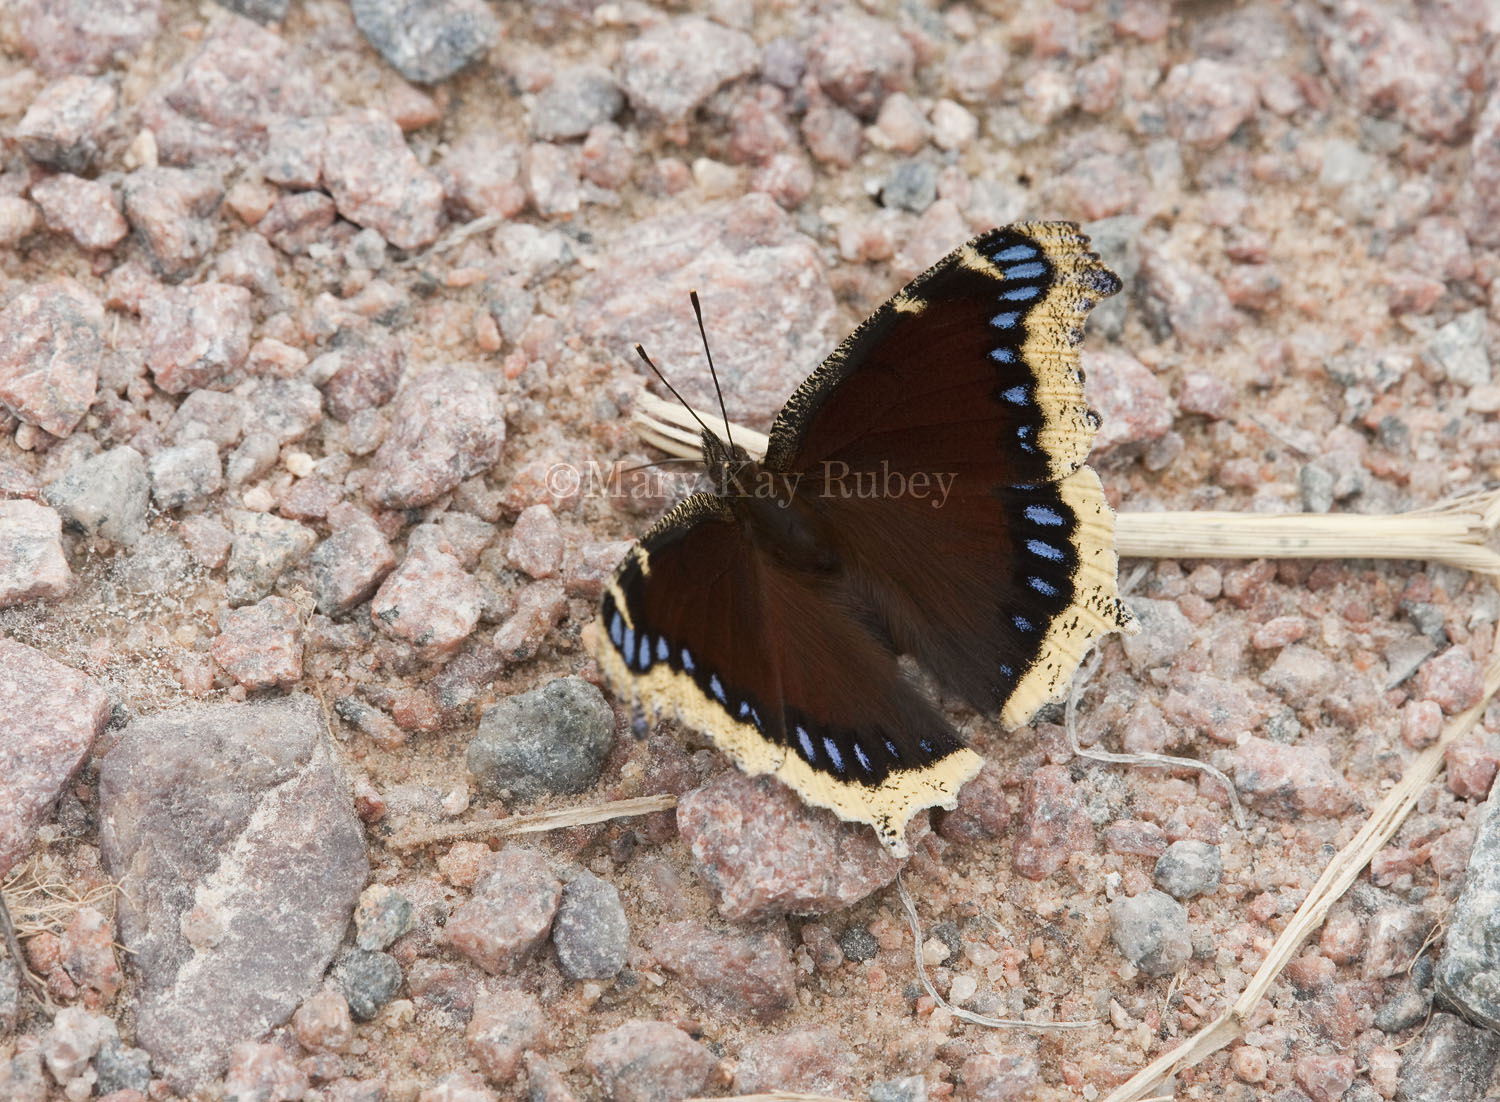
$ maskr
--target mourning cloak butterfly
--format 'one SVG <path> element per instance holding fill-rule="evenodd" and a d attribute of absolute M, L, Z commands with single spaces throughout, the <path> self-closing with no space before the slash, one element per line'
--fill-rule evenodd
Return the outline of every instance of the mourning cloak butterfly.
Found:
<path fill-rule="evenodd" d="M 670 714 L 700 730 L 748 774 L 774 773 L 808 802 L 873 826 L 892 853 L 904 856 L 906 821 L 925 806 L 950 807 L 982 761 L 899 667 L 898 655 L 910 655 L 945 689 L 1014 728 L 1061 690 L 1095 637 L 1134 625 L 1117 596 L 1113 520 L 1097 475 L 1084 464 L 1099 422 L 1085 402 L 1077 347 L 1087 310 L 1121 286 L 1073 223 L 1052 222 L 1015 225 L 981 235 L 940 261 L 879 308 L 796 390 L 774 423 L 763 462 L 705 430 L 701 448 L 715 491 L 695 493 L 662 517 L 627 554 L 602 596 L 599 663 L 611 686 L 654 720 Z"/>

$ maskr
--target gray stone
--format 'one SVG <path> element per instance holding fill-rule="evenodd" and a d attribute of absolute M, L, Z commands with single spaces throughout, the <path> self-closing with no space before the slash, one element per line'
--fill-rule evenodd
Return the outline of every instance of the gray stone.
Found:
<path fill-rule="evenodd" d="M 28 499 L 0 500 L 0 608 L 35 600 L 61 598 L 69 592 L 73 584 L 73 576 L 67 562 L 61 542 L 61 518 L 56 511 Z"/>
<path fill-rule="evenodd" d="M 1402 1102 L 1466 1102 L 1491 1097 L 1486 1093 L 1500 1053 L 1500 1035 L 1471 1025 L 1454 1015 L 1438 1014 L 1433 1016 L 1418 1042 L 1405 1052 L 1399 1075 L 1397 1097 Z"/>
<path fill-rule="evenodd" d="M 849 961 L 860 962 L 874 958 L 879 953 L 879 944 L 864 926 L 857 925 L 848 927 L 838 939 L 840 949 Z"/>
<path fill-rule="evenodd" d="M 607 979 L 616 976 L 627 963 L 629 924 L 616 886 L 585 870 L 565 885 L 558 912 L 554 919 L 552 936 L 562 971 L 572 979 Z"/>
<path fill-rule="evenodd" d="M 354 948 L 343 955 L 335 966 L 334 976 L 349 1004 L 351 1014 L 359 1020 L 370 1020 L 399 993 L 403 978 L 399 963 L 391 954 Z"/>
<path fill-rule="evenodd" d="M 596 125 L 609 121 L 623 108 L 624 97 L 612 75 L 605 69 L 590 65 L 567 67 L 555 75 L 551 84 L 538 95 L 529 116 L 529 126 L 533 136 L 544 141 L 559 141 L 582 138 Z"/>
<path fill-rule="evenodd" d="M 354 813 L 346 779 L 329 753 L 320 706 L 310 697 L 297 695 L 254 703 L 196 705 L 135 720 L 103 760 L 99 781 L 101 847 L 105 868 L 120 885 L 117 927 L 139 977 L 134 1006 L 137 1043 L 151 1053 L 156 1069 L 180 1091 L 202 1086 L 224 1072 L 231 1044 L 259 1036 L 288 1020 L 301 1001 L 317 989 L 342 937 L 368 873 L 363 827 Z"/>
<path fill-rule="evenodd" d="M 306 556 L 316 543 L 315 531 L 295 522 L 269 515 L 240 510 L 232 514 L 233 535 L 228 564 L 226 595 L 231 606 L 250 604 L 269 595 L 283 572 Z"/>
<path fill-rule="evenodd" d="M 506 698 L 483 712 L 477 737 L 469 744 L 465 762 L 485 791 L 511 799 L 532 799 L 545 795 L 583 792 L 595 784 L 613 742 L 614 712 L 597 688 L 576 676 L 554 680 L 541 689 Z"/>
<path fill-rule="evenodd" d="M 936 199 L 938 171 L 935 165 L 925 160 L 907 160 L 896 166 L 881 188 L 880 197 L 882 205 L 888 208 L 904 210 L 919 214 L 927 210 Z"/>
<path fill-rule="evenodd" d="M 278 23 L 284 20 L 288 14 L 290 0 L 224 0 L 224 6 L 233 11 L 262 23 Z"/>
<path fill-rule="evenodd" d="M 405 896 L 386 885 L 373 884 L 363 892 L 354 916 L 357 931 L 356 944 L 359 949 L 373 951 L 384 950 L 397 938 L 414 928 L 412 904 Z"/>
<path fill-rule="evenodd" d="M 1173 973 L 1190 959 L 1192 953 L 1191 932 L 1186 907 L 1161 891 L 1150 890 L 1134 897 L 1119 897 L 1110 906 L 1111 935 L 1122 956 L 1148 976 L 1161 976 Z"/>
<path fill-rule="evenodd" d="M 1372 1022 L 1377 1028 L 1390 1033 L 1396 1033 L 1422 1022 L 1427 1016 L 1431 1003 L 1430 992 L 1426 992 L 1416 983 L 1409 980 L 1400 983 L 1396 991 L 1376 1010 Z"/>
<path fill-rule="evenodd" d="M 1500 786 L 1493 787 L 1480 818 L 1461 895 L 1448 916 L 1447 930 L 1436 973 L 1437 989 L 1467 1017 L 1500 1032 Z"/>
<path fill-rule="evenodd" d="M 222 470 L 217 447 L 210 439 L 198 439 L 186 444 L 162 449 L 150 458 L 148 466 L 152 487 L 152 495 L 160 509 L 174 509 L 205 498 L 219 490 L 223 484 Z"/>
<path fill-rule="evenodd" d="M 227 482 L 231 488 L 237 488 L 262 476 L 274 466 L 279 458 L 280 444 L 277 436 L 270 432 L 252 431 L 246 436 L 229 456 L 226 465 Z"/>
<path fill-rule="evenodd" d="M 45 497 L 67 522 L 89 534 L 126 545 L 132 545 L 145 533 L 150 487 L 146 463 L 140 453 L 128 446 L 121 446 L 76 464 L 45 488 Z"/>
<path fill-rule="evenodd" d="M 410 81 L 429 84 L 443 81 L 483 56 L 498 40 L 501 26 L 483 0 L 353 0 L 350 5 L 357 25 L 365 37 L 400 74 Z"/>
<path fill-rule="evenodd" d="M 1330 513 L 1333 504 L 1336 479 L 1334 475 L 1316 464 L 1303 464 L 1298 472 L 1299 490 L 1304 511 L 1311 513 Z"/>
<path fill-rule="evenodd" d="M 1491 377 L 1491 368 L 1486 343 L 1487 322 L 1485 309 L 1475 309 L 1462 314 L 1438 329 L 1424 349 L 1424 356 L 1430 363 L 1442 368 L 1450 381 L 1469 387 L 1489 384 Z"/>
<path fill-rule="evenodd" d="M 869 1093 L 869 1102 L 927 1102 L 929 1095 L 926 1079 L 922 1076 L 917 1075 L 880 1081 L 871 1085 Z"/>
<path fill-rule="evenodd" d="M 1138 674 L 1148 670 L 1170 665 L 1175 658 L 1186 650 L 1192 641 L 1194 629 L 1175 601 L 1130 597 L 1127 602 L 1142 628 L 1136 635 L 1122 636 L 1121 640 L 1127 659 Z"/>
<path fill-rule="evenodd" d="M 144 1049 L 127 1046 L 117 1037 L 105 1040 L 92 1060 L 92 1065 L 97 1076 L 95 1091 L 101 1096 L 117 1090 L 131 1089 L 145 1094 L 149 1089 L 151 1077 L 148 1054 Z"/>
<path fill-rule="evenodd" d="M 1218 846 L 1185 838 L 1171 844 L 1158 860 L 1154 870 L 1154 878 L 1158 886 L 1176 899 L 1182 900 L 1195 895 L 1211 893 L 1217 889 L 1222 875 L 1222 860 Z"/>

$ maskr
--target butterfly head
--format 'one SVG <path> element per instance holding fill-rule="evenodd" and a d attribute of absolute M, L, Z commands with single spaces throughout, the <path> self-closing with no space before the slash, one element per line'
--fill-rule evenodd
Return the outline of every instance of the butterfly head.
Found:
<path fill-rule="evenodd" d="M 759 464 L 741 447 L 725 441 L 712 432 L 705 431 L 702 436 L 702 447 L 704 464 L 719 494 L 726 496 L 735 496 L 736 489 L 743 486 L 747 480 L 753 481 Z"/>

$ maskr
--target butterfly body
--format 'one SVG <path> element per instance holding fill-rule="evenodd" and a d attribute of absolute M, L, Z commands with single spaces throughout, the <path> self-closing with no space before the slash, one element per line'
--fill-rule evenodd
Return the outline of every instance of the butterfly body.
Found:
<path fill-rule="evenodd" d="M 706 432 L 702 450 L 714 491 L 692 495 L 656 523 L 628 553 L 602 597 L 600 665 L 611 685 L 654 719 L 670 715 L 703 731 L 747 773 L 774 773 L 812 803 L 873 826 L 891 851 L 903 854 L 905 822 L 921 807 L 950 806 L 981 763 L 937 707 L 901 672 L 899 657 L 910 656 L 952 694 L 1014 727 L 1060 690 L 1095 636 L 1131 625 L 1116 595 L 1112 519 L 1096 475 L 1083 464 L 1098 421 L 1084 402 L 1076 349 L 1087 309 L 1119 286 L 1070 223 L 1036 223 L 993 231 L 958 249 L 887 302 L 808 378 L 776 420 L 763 461 Z"/>

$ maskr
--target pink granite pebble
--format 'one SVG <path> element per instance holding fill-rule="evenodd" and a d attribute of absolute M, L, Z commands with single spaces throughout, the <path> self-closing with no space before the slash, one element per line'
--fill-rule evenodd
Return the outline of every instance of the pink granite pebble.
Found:
<path fill-rule="evenodd" d="M 85 173 L 94 165 L 108 136 L 108 125 L 116 109 L 118 97 L 114 84 L 106 79 L 71 75 L 48 86 L 33 101 L 14 132 L 16 142 L 31 160 L 71 173 Z"/>
<path fill-rule="evenodd" d="M 23 644 L 0 637 L 0 698 L 6 705 L 0 712 L 0 877 L 29 850 L 40 825 L 111 716 L 111 704 L 105 690 L 93 680 Z"/>
<path fill-rule="evenodd" d="M 853 1096 L 857 1059 L 832 1028 L 821 1026 L 756 1037 L 740 1050 L 733 1083 L 735 1093 L 750 1095 L 779 1091 L 838 1097 Z"/>
<path fill-rule="evenodd" d="M 1068 768 L 1047 764 L 1036 770 L 1029 778 L 1016 827 L 1013 861 L 1017 872 L 1028 879 L 1039 880 L 1053 874 L 1074 852 L 1089 853 L 1096 847 L 1094 829 L 1085 806 L 1087 797 L 1084 788 L 1071 780 Z"/>
<path fill-rule="evenodd" d="M 30 190 L 31 197 L 40 209 L 49 228 L 56 232 L 69 234 L 83 249 L 103 250 L 112 248 L 122 240 L 130 229 L 121 213 L 118 200 L 109 184 L 99 180 L 90 180 L 64 173 L 37 181 Z"/>
<path fill-rule="evenodd" d="M 474 629 L 485 606 L 484 590 L 477 580 L 465 571 L 455 557 L 434 547 L 423 546 L 409 551 L 405 560 L 380 586 L 371 603 L 371 617 L 377 627 L 422 649 L 425 655 L 433 657 L 452 653 Z"/>
<path fill-rule="evenodd" d="M 1500 764 L 1500 739 L 1485 732 L 1472 735 L 1448 745 L 1445 756 L 1447 788 L 1457 796 L 1469 799 L 1482 800 L 1488 797 Z"/>
<path fill-rule="evenodd" d="M 496 632 L 493 641 L 494 647 L 507 662 L 518 662 L 534 656 L 541 647 L 549 631 L 563 620 L 568 608 L 566 593 L 562 584 L 552 580 L 543 580 L 530 585 L 522 590 L 517 598 L 515 611 Z"/>
<path fill-rule="evenodd" d="M 1159 438 L 1171 428 L 1173 417 L 1172 402 L 1164 386 L 1144 365 L 1128 354 L 1116 352 L 1085 353 L 1083 363 L 1087 378 L 1086 393 L 1091 404 L 1099 413 L 1103 423 L 1093 445 L 1097 455 L 1125 445 L 1138 444 Z"/>
<path fill-rule="evenodd" d="M 686 994 L 692 1001 L 712 1011 L 734 1017 L 751 1017 L 761 1021 L 775 1020 L 796 1004 L 795 969 L 783 936 L 774 928 L 755 931 L 718 930 L 691 920 L 663 925 L 647 935 L 647 947 L 660 966 L 678 977 Z"/>
<path fill-rule="evenodd" d="M 677 1027 L 666 1022 L 633 1020 L 592 1038 L 586 1049 L 584 1059 L 606 1102 L 662 1102 L 701 1095 L 720 1062 L 712 1053 Z"/>
<path fill-rule="evenodd" d="M 488 870 L 477 883 L 470 899 L 455 911 L 443 929 L 443 939 L 453 948 L 492 975 L 515 971 L 545 940 L 561 900 L 562 886 L 544 856 L 529 847 L 510 844 L 494 856 Z"/>
<path fill-rule="evenodd" d="M 563 533 L 554 513 L 547 504 L 537 504 L 524 509 L 516 519 L 506 551 L 507 563 L 535 579 L 553 577 L 558 572 L 564 549 Z"/>
<path fill-rule="evenodd" d="M 28 499 L 0 500 L 0 608 L 38 600 L 49 600 L 64 597 L 72 588 L 74 579 L 65 556 L 61 540 L 61 516 L 52 509 Z"/>
<path fill-rule="evenodd" d="M 224 1087 L 229 1096 L 237 1098 L 300 1099 L 308 1089 L 307 1077 L 287 1050 L 276 1044 L 244 1042 L 232 1046 L 229 1053 L 229 1065 L 224 1077 Z"/>
<path fill-rule="evenodd" d="M 1483 672 L 1466 647 L 1452 646 L 1423 664 L 1418 671 L 1415 683 L 1415 694 L 1419 699 L 1435 701 L 1446 714 L 1453 715 L 1477 704 L 1483 694 Z"/>
<path fill-rule="evenodd" d="M 160 0 L 121 0 L 102 12 L 93 0 L 17 0 L 13 7 L 22 55 L 33 59 L 47 74 L 98 73 L 114 63 L 131 60 L 156 37 L 164 23 Z"/>
<path fill-rule="evenodd" d="M 142 302 L 142 317 L 149 336 L 145 359 L 158 387 L 170 395 L 205 387 L 227 389 L 241 380 L 250 344 L 252 295 L 247 289 L 223 283 L 210 282 L 177 289 L 165 289 Z"/>
<path fill-rule="evenodd" d="M 760 58 L 753 39 L 748 34 L 696 16 L 685 16 L 647 30 L 624 45 L 619 62 L 623 91 L 637 112 L 672 124 L 686 119 L 723 84 L 753 72 Z"/>
<path fill-rule="evenodd" d="M 533 995 L 519 989 L 489 981 L 481 986 L 465 1033 L 467 1050 L 487 1079 L 499 1086 L 514 1080 L 526 1052 L 543 1044 L 547 1036 L 548 1021 L 541 1005 Z"/>
<path fill-rule="evenodd" d="M 408 250 L 434 242 L 443 226 L 443 188 L 437 179 L 415 159 L 395 121 L 375 110 L 349 111 L 330 118 L 323 150 L 324 178 L 340 214 L 357 225 L 373 228 L 394 246 Z"/>
<path fill-rule="evenodd" d="M 70 280 L 62 280 L 16 295 L 0 313 L 0 406 L 8 407 L 17 417 L 56 436 L 69 436 L 87 411 L 96 394 L 99 363 L 105 352 L 100 334 L 105 320 L 102 304 L 84 288 Z"/>
<path fill-rule="evenodd" d="M 301 678 L 303 663 L 301 614 L 296 605 L 286 598 L 271 596 L 249 606 L 228 610 L 223 614 L 220 634 L 214 639 L 211 650 L 214 660 L 237 682 L 249 690 L 290 686 Z"/>
<path fill-rule="evenodd" d="M 1401 710 L 1401 738 L 1406 745 L 1415 749 L 1422 749 L 1436 741 L 1442 733 L 1443 713 L 1441 706 L 1433 699 L 1411 700 Z"/>
<path fill-rule="evenodd" d="M 79 908 L 68 923 L 61 940 L 61 964 L 71 979 L 80 986 L 97 993 L 102 1002 L 107 1003 L 120 991 L 124 977 L 114 951 L 115 929 L 110 920 L 93 907 L 84 906 Z"/>
<path fill-rule="evenodd" d="M 1258 105 L 1258 95 L 1252 75 L 1241 67 L 1209 58 L 1205 58 L 1173 66 L 1159 90 L 1164 105 L 1169 133 L 1176 138 L 1201 149 L 1212 149 L 1224 143 L 1244 121 L 1250 118 Z"/>
<path fill-rule="evenodd" d="M 1215 420 L 1228 416 L 1234 405 L 1234 393 L 1229 384 L 1217 375 L 1204 371 L 1196 371 L 1183 374 L 1176 399 L 1180 412 L 1199 415 Z"/>
<path fill-rule="evenodd" d="M 835 15 L 814 36 L 808 48 L 808 73 L 831 98 L 863 118 L 874 118 L 888 94 L 907 90 L 913 83 L 915 56 L 912 46 L 891 23 L 851 10 Z"/>
<path fill-rule="evenodd" d="M 316 1052 L 341 1052 L 347 1050 L 354 1036 L 353 1024 L 347 999 L 333 988 L 325 988 L 311 995 L 303 1001 L 293 1016 L 292 1025 L 298 1041 L 303 1047 Z"/>
<path fill-rule="evenodd" d="M 390 428 L 374 459 L 366 494 L 382 508 L 399 508 L 428 503 L 495 463 L 506 435 L 503 413 L 493 383 L 479 372 L 461 368 L 443 368 L 423 373 L 407 383 L 397 395 Z"/>
<path fill-rule="evenodd" d="M 146 248 L 152 268 L 163 278 L 174 282 L 187 278 L 212 250 L 217 238 L 217 229 L 214 220 L 222 195 L 222 189 L 215 178 L 206 173 L 164 167 L 138 169 L 125 178 L 122 188 L 125 217 Z"/>
<path fill-rule="evenodd" d="M 1041 1066 L 1033 1046 L 1007 1046 L 1002 1052 L 985 1052 L 970 1056 L 960 1065 L 956 1077 L 960 1086 L 953 1096 L 956 1102 L 1008 1102 L 1013 1099 L 1019 1102 L 1035 1095 L 1035 1087 L 1041 1077 Z"/>
<path fill-rule="evenodd" d="M 677 809 L 678 830 L 689 847 L 699 872 L 713 891 L 721 915 L 740 923 L 789 913 L 808 914 L 843 909 L 892 882 L 900 866 L 882 848 L 869 827 L 839 821 L 828 811 L 808 807 L 789 789 L 770 777 L 753 778 L 730 770 L 705 787 L 681 796 Z"/>
<path fill-rule="evenodd" d="M 1237 789 L 1244 800 L 1258 811 L 1279 818 L 1338 815 L 1355 805 L 1356 797 L 1345 778 L 1332 767 L 1327 748 L 1280 744 L 1252 736 L 1232 752 L 1233 768 L 1232 773 Z"/>

